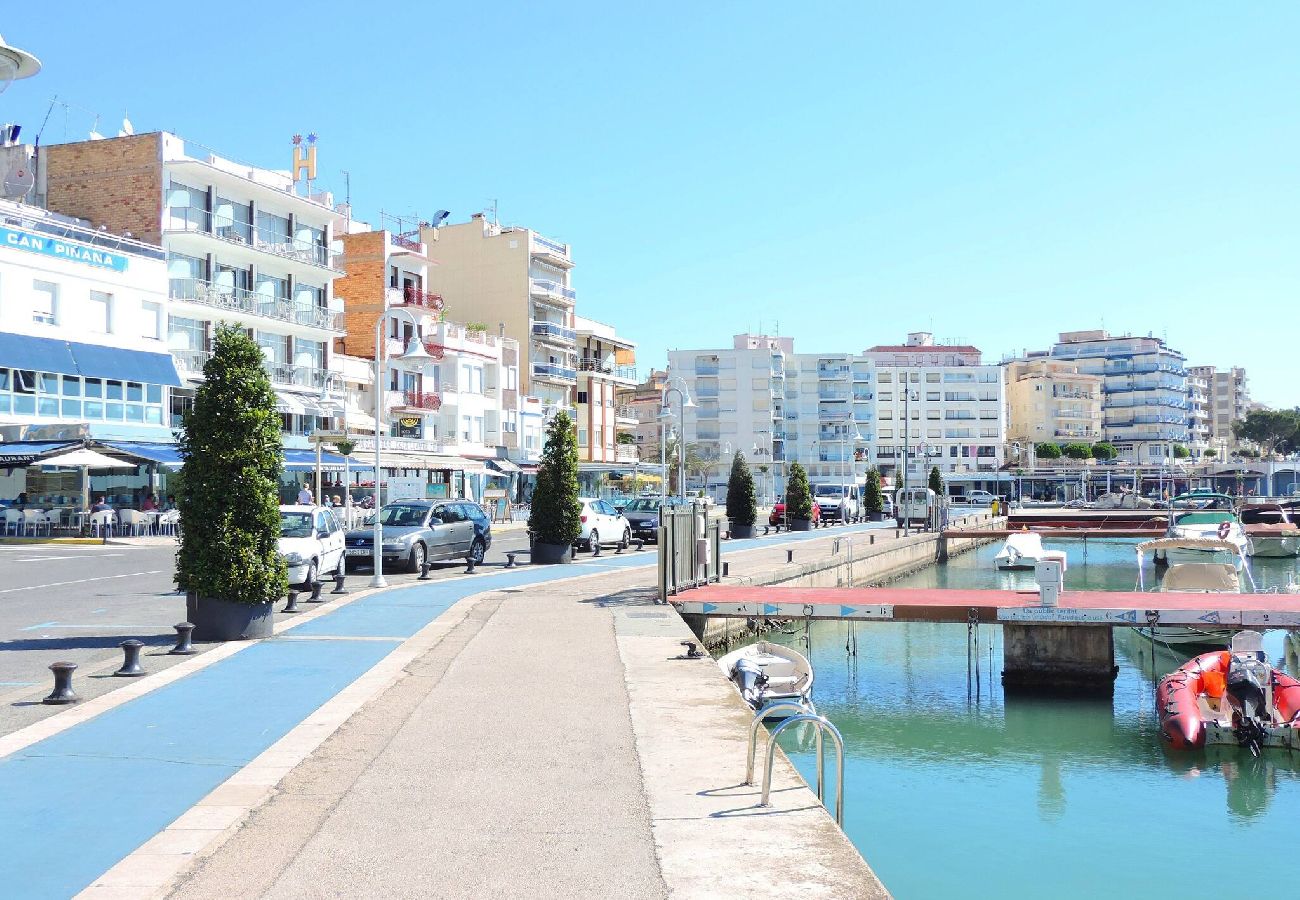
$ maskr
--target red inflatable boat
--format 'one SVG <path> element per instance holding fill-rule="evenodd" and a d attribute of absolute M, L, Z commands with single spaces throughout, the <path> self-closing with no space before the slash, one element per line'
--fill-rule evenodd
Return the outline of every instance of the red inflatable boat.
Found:
<path fill-rule="evenodd" d="M 1233 636 L 1233 650 L 1200 654 L 1160 681 L 1157 696 L 1162 735 L 1174 750 L 1200 749 L 1207 744 L 1238 744 L 1257 753 L 1263 746 L 1300 750 L 1300 681 L 1268 665 L 1265 659 L 1260 634 L 1248 630 Z"/>

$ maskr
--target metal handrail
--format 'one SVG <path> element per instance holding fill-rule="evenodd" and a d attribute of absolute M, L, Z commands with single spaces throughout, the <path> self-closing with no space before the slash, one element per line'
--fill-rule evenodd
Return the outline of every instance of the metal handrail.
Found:
<path fill-rule="evenodd" d="M 802 714 L 788 718 L 774 729 L 769 736 L 764 777 L 759 807 L 771 808 L 770 797 L 772 774 L 778 737 L 787 727 L 800 722 L 812 722 L 817 730 L 817 773 L 816 786 L 818 799 L 825 808 L 824 789 L 824 761 L 823 732 L 829 732 L 836 745 L 837 755 L 837 773 L 835 818 L 838 825 L 843 826 L 843 792 L 844 768 L 843 739 L 837 728 L 823 715 Z"/>
<path fill-rule="evenodd" d="M 793 711 L 799 714 L 804 714 L 811 710 L 812 714 L 816 714 L 815 708 L 810 701 L 806 704 L 788 700 L 774 700 L 767 703 L 756 713 L 750 726 L 746 772 L 744 785 L 753 785 L 753 772 L 758 731 L 766 718 L 775 713 L 785 711 Z"/>

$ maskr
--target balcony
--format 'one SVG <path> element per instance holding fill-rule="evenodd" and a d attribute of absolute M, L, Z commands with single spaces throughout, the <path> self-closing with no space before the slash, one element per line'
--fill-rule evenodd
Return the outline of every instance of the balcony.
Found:
<path fill-rule="evenodd" d="M 325 308 L 295 303 L 289 299 L 276 297 L 244 289 L 225 286 L 194 278 L 173 278 L 169 284 L 169 296 L 174 300 L 193 303 L 228 313 L 237 313 L 334 332 L 343 332 L 343 315 Z"/>
<path fill-rule="evenodd" d="M 555 281 L 543 279 L 530 279 L 530 294 L 536 298 L 567 305 L 571 305 L 576 302 L 576 291 Z"/>
<path fill-rule="evenodd" d="M 571 383 L 576 382 L 577 372 L 575 368 L 547 363 L 533 363 L 531 369 L 533 378 L 546 379 Z"/>
<path fill-rule="evenodd" d="M 853 400 L 858 403 L 874 401 L 874 392 L 855 389 L 853 392 Z"/>
<path fill-rule="evenodd" d="M 204 210 L 189 208 L 170 208 L 165 211 L 164 232 L 200 234 L 216 238 L 233 245 L 242 246 L 279 257 L 328 269 L 333 269 L 330 248 L 324 244 L 300 240 L 288 235 Z"/>
<path fill-rule="evenodd" d="M 312 367 L 297 366 L 264 360 L 263 367 L 273 384 L 302 387 L 319 391 L 325 384 L 329 371 Z M 172 355 L 182 373 L 188 377 L 197 379 L 202 376 L 203 367 L 212 356 L 210 351 L 184 350 L 174 350 Z"/>
<path fill-rule="evenodd" d="M 402 292 L 403 304 L 436 310 L 442 310 L 444 306 L 444 301 L 441 295 L 405 285 Z"/>
<path fill-rule="evenodd" d="M 639 451 L 635 446 L 626 444 L 618 444 L 615 449 L 614 457 L 616 462 L 621 463 L 635 463 L 639 461 Z"/>
<path fill-rule="evenodd" d="M 573 345 L 576 341 L 576 333 L 574 329 L 565 327 L 556 323 L 533 320 L 531 327 L 533 336 L 549 342 L 567 345 Z"/>
<path fill-rule="evenodd" d="M 847 408 L 829 409 L 823 408 L 818 410 L 819 419 L 823 421 L 842 421 L 847 420 L 851 417 L 851 413 Z"/>
<path fill-rule="evenodd" d="M 542 410 L 543 418 L 548 420 L 553 418 L 561 412 L 566 413 L 570 419 L 576 421 L 577 415 L 576 408 L 568 406 L 552 405 L 545 405 Z"/>
<path fill-rule="evenodd" d="M 848 366 L 827 366 L 819 365 L 817 369 L 817 375 L 820 380 L 847 380 L 850 376 L 850 370 Z"/>
<path fill-rule="evenodd" d="M 615 419 L 616 423 L 631 424 L 635 424 L 640 421 L 637 417 L 635 408 L 629 405 L 620 405 L 615 408 Z"/>
<path fill-rule="evenodd" d="M 378 438 L 381 451 L 443 453 L 448 449 L 443 443 L 435 439 L 425 439 L 390 437 L 386 436 Z M 355 453 L 360 457 L 373 454 L 375 447 L 375 438 L 361 438 L 356 441 Z"/>
<path fill-rule="evenodd" d="M 696 398 L 717 398 L 719 395 L 719 387 L 715 384 L 709 385 L 697 382 L 695 394 Z"/>
<path fill-rule="evenodd" d="M 695 365 L 695 376 L 710 376 L 715 377 L 719 375 L 719 366 L 716 360 L 708 363 L 697 361 Z"/>
<path fill-rule="evenodd" d="M 435 411 L 441 408 L 442 404 L 441 394 L 428 392 L 406 391 L 404 395 L 404 407 L 408 409 L 426 410 Z"/>
<path fill-rule="evenodd" d="M 818 394 L 819 399 L 825 401 L 847 401 L 851 399 L 853 395 L 850 391 L 828 387 L 819 387 Z"/>
<path fill-rule="evenodd" d="M 581 358 L 578 362 L 579 371 L 593 372 L 612 376 L 617 379 L 633 382 L 637 380 L 636 366 L 609 363 L 593 358 Z"/>
<path fill-rule="evenodd" d="M 533 233 L 530 251 L 533 256 L 539 257 L 548 262 L 559 265 L 565 268 L 570 268 L 573 264 L 568 246 Z"/>

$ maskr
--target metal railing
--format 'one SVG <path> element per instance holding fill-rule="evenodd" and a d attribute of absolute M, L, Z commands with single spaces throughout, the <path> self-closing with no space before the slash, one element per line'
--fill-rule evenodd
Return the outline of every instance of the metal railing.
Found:
<path fill-rule="evenodd" d="M 569 367 L 560 366 L 549 364 L 532 364 L 532 373 L 534 377 L 546 377 L 566 380 L 567 381 L 575 381 L 577 376 L 576 369 Z"/>
<path fill-rule="evenodd" d="M 325 369 L 264 361 L 262 365 L 272 383 L 318 389 L 323 388 L 330 373 Z M 211 351 L 185 350 L 172 350 L 172 355 L 180 368 L 188 374 L 197 375 L 201 374 L 205 364 L 212 356 Z"/>
<path fill-rule="evenodd" d="M 720 519 L 709 517 L 705 505 L 693 503 L 689 506 L 672 507 L 661 511 L 658 539 L 659 602 L 667 602 L 667 598 L 685 590 L 721 580 L 720 548 Z"/>
<path fill-rule="evenodd" d="M 823 735 L 829 733 L 836 747 L 837 776 L 836 781 L 835 812 L 836 823 L 843 827 L 844 744 L 842 736 L 838 730 L 826 717 L 812 713 L 801 713 L 784 720 L 772 730 L 768 738 L 763 782 L 759 806 L 766 809 L 772 806 L 770 799 L 772 774 L 779 735 L 793 725 L 806 722 L 813 724 L 816 730 L 816 793 L 819 802 L 826 808 L 824 784 L 824 746 Z M 751 763 L 746 784 L 752 784 L 752 765 L 753 741 L 752 730 L 755 726 L 751 723 Z"/>
<path fill-rule="evenodd" d="M 815 706 L 810 701 L 806 704 L 789 700 L 775 700 L 769 702 L 757 711 L 750 725 L 746 771 L 744 785 L 752 785 L 758 733 L 764 721 L 771 716 L 780 712 L 793 712 L 797 714 L 816 714 Z"/>
<path fill-rule="evenodd" d="M 204 210 L 188 208 L 170 208 L 166 211 L 165 230 L 203 233 L 236 244 L 246 245 L 263 252 L 328 268 L 332 266 L 329 247 L 321 243 L 300 240 L 286 234 Z"/>
<path fill-rule="evenodd" d="M 286 298 L 272 296 L 242 288 L 231 287 L 193 278 L 170 278 L 169 294 L 172 299 L 196 303 L 216 309 L 242 312 L 272 319 L 333 331 L 342 331 L 342 314 L 322 307 L 298 303 Z"/>
<path fill-rule="evenodd" d="M 537 336 L 559 338 L 564 341 L 572 343 L 576 341 L 576 330 L 554 323 L 535 320 L 532 324 L 532 333 Z"/>
<path fill-rule="evenodd" d="M 444 307 L 444 301 L 441 295 L 409 286 L 404 286 L 402 294 L 404 304 L 440 310 Z"/>
<path fill-rule="evenodd" d="M 567 244 L 564 244 L 550 240 L 533 233 L 533 241 L 538 247 L 542 248 L 541 252 L 549 252 L 558 255 L 567 259 L 569 251 Z"/>
<path fill-rule="evenodd" d="M 544 279 L 530 279 L 530 292 L 560 297 L 571 302 L 576 301 L 576 291 L 557 282 Z"/>
<path fill-rule="evenodd" d="M 429 392 L 405 391 L 403 401 L 406 408 L 428 410 L 439 410 L 442 405 L 442 399 L 439 393 Z"/>

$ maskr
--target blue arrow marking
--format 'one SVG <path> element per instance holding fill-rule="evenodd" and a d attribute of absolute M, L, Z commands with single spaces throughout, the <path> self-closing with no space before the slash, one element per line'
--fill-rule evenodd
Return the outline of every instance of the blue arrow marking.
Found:
<path fill-rule="evenodd" d="M 779 606 L 776 604 L 763 604 L 763 614 L 773 614 L 779 612 Z"/>
<path fill-rule="evenodd" d="M 1199 617 L 1199 621 L 1216 624 L 1220 623 L 1220 616 L 1218 611 L 1212 611 L 1203 616 Z"/>
<path fill-rule="evenodd" d="M 847 606 L 840 606 L 840 612 L 841 616 L 848 616 L 853 613 L 857 611 L 857 609 L 853 607 Z"/>
<path fill-rule="evenodd" d="M 1131 610 L 1121 614 L 1117 618 L 1121 621 L 1126 621 L 1136 623 L 1137 619 L 1137 610 Z"/>
<path fill-rule="evenodd" d="M 714 604 L 708 603 L 702 603 L 702 612 L 707 613 L 715 611 L 718 607 Z"/>

